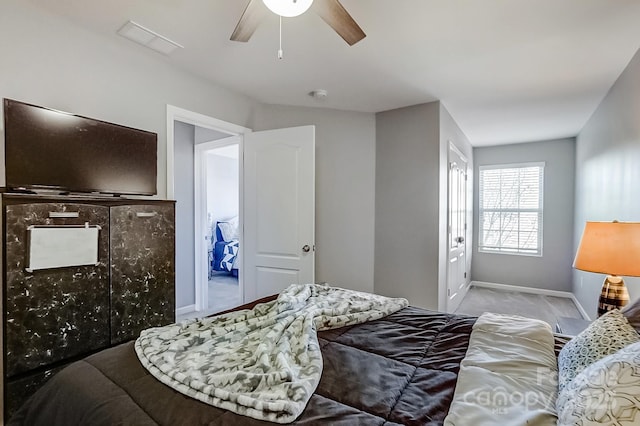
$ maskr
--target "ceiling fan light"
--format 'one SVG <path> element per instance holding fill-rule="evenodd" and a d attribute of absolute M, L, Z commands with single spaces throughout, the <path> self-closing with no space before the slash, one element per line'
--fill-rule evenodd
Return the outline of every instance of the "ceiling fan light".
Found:
<path fill-rule="evenodd" d="M 281 16 L 286 17 L 295 17 L 300 15 L 307 11 L 313 2 L 313 0 L 262 0 L 265 5 L 274 13 Z"/>

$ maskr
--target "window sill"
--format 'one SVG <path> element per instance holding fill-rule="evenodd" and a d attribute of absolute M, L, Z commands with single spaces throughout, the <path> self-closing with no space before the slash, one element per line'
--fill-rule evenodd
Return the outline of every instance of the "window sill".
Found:
<path fill-rule="evenodd" d="M 518 256 L 533 257 L 543 257 L 542 253 L 526 253 L 510 252 L 502 251 L 484 250 L 479 248 L 477 253 L 496 255 Z"/>

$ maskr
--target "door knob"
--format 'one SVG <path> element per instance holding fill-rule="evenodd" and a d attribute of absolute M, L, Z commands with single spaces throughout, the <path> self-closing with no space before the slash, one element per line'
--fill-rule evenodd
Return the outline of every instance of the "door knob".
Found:
<path fill-rule="evenodd" d="M 459 243 L 463 243 L 465 239 L 463 238 L 465 237 L 459 236 L 461 237 L 457 237 L 456 240 Z"/>
<path fill-rule="evenodd" d="M 302 248 L 302 251 L 306 253 L 310 251 L 311 249 L 312 248 L 308 245 L 304 245 Z"/>

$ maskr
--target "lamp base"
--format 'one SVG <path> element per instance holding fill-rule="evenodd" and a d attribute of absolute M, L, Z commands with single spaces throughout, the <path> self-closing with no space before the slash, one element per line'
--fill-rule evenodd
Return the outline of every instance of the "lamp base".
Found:
<path fill-rule="evenodd" d="M 602 288 L 598 306 L 598 317 L 613 309 L 618 309 L 626 305 L 629 301 L 629 295 L 624 283 L 623 277 L 612 275 L 608 275 L 605 279 Z"/>

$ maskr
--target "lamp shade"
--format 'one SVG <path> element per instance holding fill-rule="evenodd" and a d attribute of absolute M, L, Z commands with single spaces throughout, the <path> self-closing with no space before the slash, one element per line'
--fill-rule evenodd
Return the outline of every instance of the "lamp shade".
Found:
<path fill-rule="evenodd" d="M 263 3 L 274 13 L 281 16 L 286 17 L 293 17 L 298 16 L 307 11 L 313 2 L 313 0 L 263 0 Z"/>
<path fill-rule="evenodd" d="M 573 266 L 577 269 L 591 272 L 622 276 L 640 276 L 640 223 L 636 222 L 587 222 L 580 243 Z"/>

